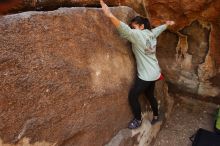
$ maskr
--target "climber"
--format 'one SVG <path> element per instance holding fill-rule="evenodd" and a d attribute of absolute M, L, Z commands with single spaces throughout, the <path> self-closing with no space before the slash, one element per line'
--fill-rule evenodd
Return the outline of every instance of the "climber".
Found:
<path fill-rule="evenodd" d="M 157 100 L 154 96 L 154 92 L 155 82 L 156 81 L 162 78 L 159 65 L 156 56 L 156 45 L 157 41 L 156 38 L 170 25 L 174 25 L 175 21 L 166 21 L 166 23 L 155 28 L 152 30 L 148 19 L 140 16 L 136 16 L 136 17 L 132 19 L 130 24 L 131 28 L 126 24 L 115 17 L 111 12 L 108 6 L 101 0 L 100 0 L 100 4 L 105 15 L 110 18 L 111 21 L 118 31 L 121 37 L 125 38 L 132 43 L 132 50 L 136 59 L 137 69 L 137 76 L 134 84 L 129 93 L 128 97 L 130 106 L 133 113 L 134 117 L 129 124 L 127 128 L 135 129 L 141 126 L 142 121 L 140 104 L 138 100 L 138 96 L 143 92 L 144 92 L 148 99 L 150 103 L 153 113 L 153 118 L 151 122 L 152 125 L 159 121 L 158 104 Z"/>

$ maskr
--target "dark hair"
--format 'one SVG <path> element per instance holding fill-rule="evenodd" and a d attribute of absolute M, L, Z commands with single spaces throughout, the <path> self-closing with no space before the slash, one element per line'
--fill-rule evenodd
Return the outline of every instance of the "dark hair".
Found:
<path fill-rule="evenodd" d="M 146 18 L 141 16 L 138 16 L 134 17 L 131 21 L 130 26 L 131 28 L 131 24 L 134 23 L 141 25 L 144 24 L 144 29 L 148 29 L 151 30 L 151 26 L 149 21 L 148 18 Z"/>

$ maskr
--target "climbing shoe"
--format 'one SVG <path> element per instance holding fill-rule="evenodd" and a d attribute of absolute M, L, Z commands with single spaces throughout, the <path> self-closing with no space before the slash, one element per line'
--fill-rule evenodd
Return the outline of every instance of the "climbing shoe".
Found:
<path fill-rule="evenodd" d="M 135 118 L 129 123 L 128 128 L 131 129 L 135 129 L 141 126 L 142 120 L 138 120 Z"/>
<path fill-rule="evenodd" d="M 159 115 L 157 118 L 153 118 L 151 122 L 151 125 L 153 125 L 158 122 L 159 122 Z"/>

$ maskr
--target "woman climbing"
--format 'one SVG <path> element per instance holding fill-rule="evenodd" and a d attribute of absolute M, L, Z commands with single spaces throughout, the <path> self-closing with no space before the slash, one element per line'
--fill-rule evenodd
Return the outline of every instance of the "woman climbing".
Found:
<path fill-rule="evenodd" d="M 166 23 L 151 30 L 150 24 L 148 19 L 140 16 L 136 16 L 136 17 L 132 19 L 130 24 L 131 28 L 129 26 L 118 19 L 113 15 L 107 5 L 101 0 L 100 0 L 100 4 L 105 15 L 110 18 L 110 19 L 118 31 L 121 37 L 125 38 L 132 43 L 132 50 L 135 56 L 137 65 L 137 76 L 134 85 L 131 89 L 128 97 L 129 101 L 134 117 L 129 124 L 128 128 L 133 129 L 138 128 L 142 124 L 141 109 L 140 104 L 138 100 L 138 96 L 143 92 L 144 92 L 148 99 L 150 103 L 151 107 L 153 111 L 153 119 L 150 124 L 155 124 L 159 120 L 158 109 L 158 102 L 154 96 L 154 92 L 155 82 L 162 77 L 161 74 L 160 69 L 156 55 L 156 45 L 157 41 L 156 39 L 169 25 L 173 25 L 175 21 L 166 21 Z"/>

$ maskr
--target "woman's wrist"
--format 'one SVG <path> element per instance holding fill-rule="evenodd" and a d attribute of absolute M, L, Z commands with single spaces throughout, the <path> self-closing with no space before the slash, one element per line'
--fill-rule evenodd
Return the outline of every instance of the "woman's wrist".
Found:
<path fill-rule="evenodd" d="M 114 17 L 115 16 L 111 13 L 107 16 L 110 18 Z"/>
<path fill-rule="evenodd" d="M 166 24 L 169 26 L 171 26 L 175 24 L 175 22 L 173 21 L 166 21 Z"/>

